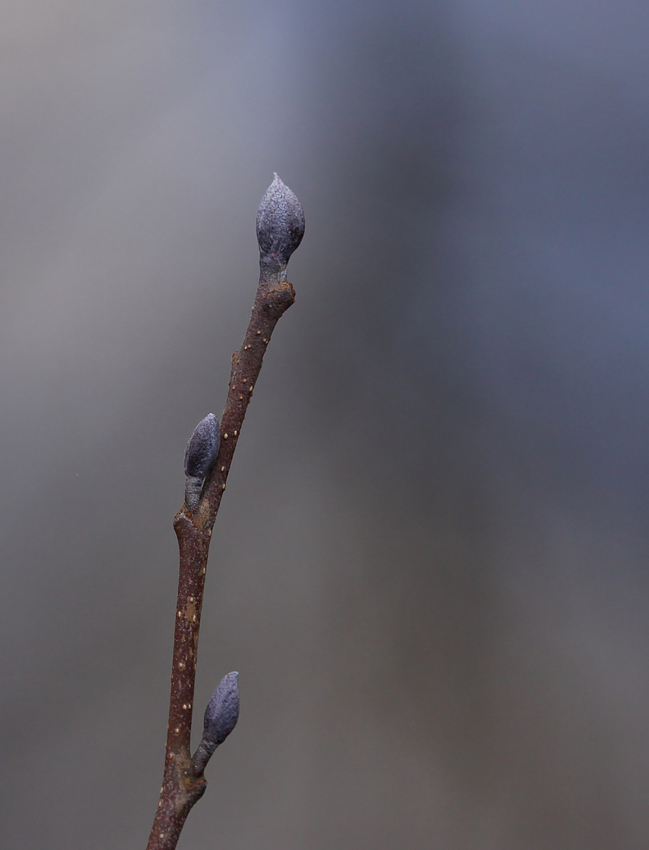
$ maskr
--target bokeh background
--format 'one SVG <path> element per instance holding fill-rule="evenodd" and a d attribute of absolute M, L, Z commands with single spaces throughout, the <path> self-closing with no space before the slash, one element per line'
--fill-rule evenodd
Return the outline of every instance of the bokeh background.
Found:
<path fill-rule="evenodd" d="M 649 582 L 648 578 L 649 266 L 649 5 L 633 1 L 533 0 L 220 1 L 118 0 L 6 0 L 0 13 L 0 411 L 2 835 L 5 848 L 145 848 L 162 772 L 177 569 L 172 517 L 182 502 L 184 445 L 200 417 L 223 408 L 231 354 L 242 338 L 257 282 L 254 214 L 275 170 L 304 202 L 308 233 L 288 268 L 298 299 L 276 330 L 235 459 L 211 551 L 199 663 L 196 721 L 221 675 L 239 669 L 243 707 L 239 726 L 208 767 L 209 791 L 189 817 L 180 848 L 281 849 L 644 850 L 649 844 Z"/>

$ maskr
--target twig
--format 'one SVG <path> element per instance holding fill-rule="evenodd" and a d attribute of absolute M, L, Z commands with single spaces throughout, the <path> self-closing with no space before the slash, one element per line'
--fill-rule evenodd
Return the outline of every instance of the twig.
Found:
<path fill-rule="evenodd" d="M 234 353 L 228 395 L 220 426 L 212 413 L 200 422 L 189 442 L 185 457 L 186 487 L 185 503 L 173 521 L 181 555 L 175 623 L 170 705 L 163 784 L 147 850 L 174 850 L 188 813 L 206 790 L 205 766 L 216 748 L 233 729 L 239 715 L 237 673 L 229 673 L 216 688 L 205 714 L 203 738 L 192 759 L 191 754 L 191 728 L 197 654 L 203 593 L 211 535 L 248 405 L 260 372 L 265 351 L 278 320 L 295 300 L 293 286 L 286 279 L 286 267 L 291 254 L 299 246 L 304 230 L 304 215 L 300 202 L 290 189 L 276 176 L 262 200 L 257 217 L 257 235 L 260 251 L 260 279 L 249 325 L 241 348 Z"/>

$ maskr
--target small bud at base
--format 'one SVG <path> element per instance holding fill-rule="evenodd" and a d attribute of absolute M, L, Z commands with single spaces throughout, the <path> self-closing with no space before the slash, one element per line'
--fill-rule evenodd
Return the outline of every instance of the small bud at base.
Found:
<path fill-rule="evenodd" d="M 204 479 L 191 476 L 185 476 L 185 504 L 191 513 L 196 513 L 198 510 L 200 502 L 200 498 L 203 487 Z"/>

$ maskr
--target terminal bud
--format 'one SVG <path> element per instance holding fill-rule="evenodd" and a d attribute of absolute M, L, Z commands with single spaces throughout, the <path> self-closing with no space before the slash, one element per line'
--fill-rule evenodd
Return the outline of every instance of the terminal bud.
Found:
<path fill-rule="evenodd" d="M 286 267 L 290 257 L 299 245 L 304 235 L 305 223 L 304 211 L 298 198 L 275 173 L 273 181 L 263 197 L 257 214 L 256 229 L 261 258 L 277 262 L 283 271 Z"/>

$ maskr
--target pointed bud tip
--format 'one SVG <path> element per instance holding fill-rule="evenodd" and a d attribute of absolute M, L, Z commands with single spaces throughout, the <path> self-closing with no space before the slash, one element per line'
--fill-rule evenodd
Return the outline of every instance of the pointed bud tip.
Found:
<path fill-rule="evenodd" d="M 262 257 L 277 260 L 282 268 L 286 267 L 290 257 L 299 245 L 304 235 L 305 223 L 304 211 L 298 198 L 275 172 L 274 178 L 261 201 L 256 220 L 257 239 Z"/>

